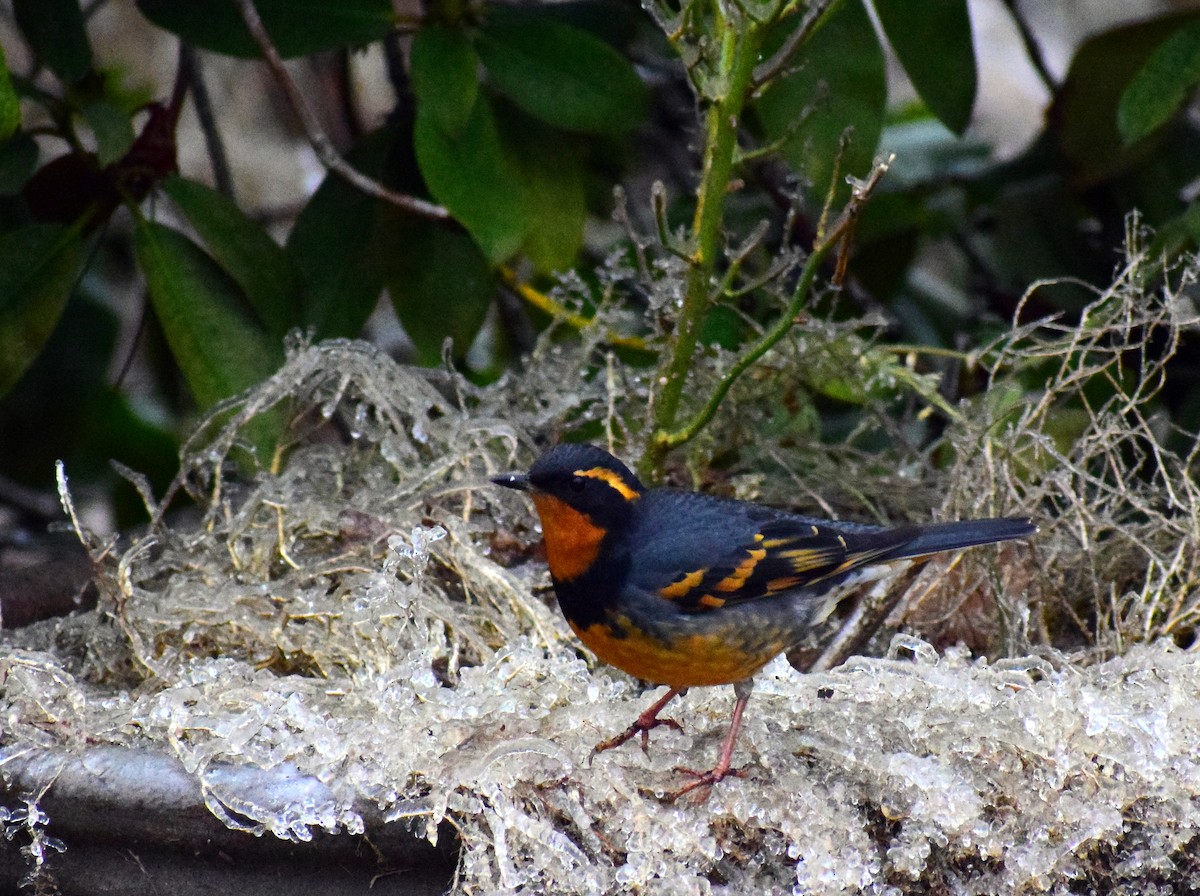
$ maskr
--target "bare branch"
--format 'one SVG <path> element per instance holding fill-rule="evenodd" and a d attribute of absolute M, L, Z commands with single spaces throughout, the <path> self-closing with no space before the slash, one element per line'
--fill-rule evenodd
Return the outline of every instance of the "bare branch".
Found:
<path fill-rule="evenodd" d="M 251 35 L 262 51 L 264 60 L 283 89 L 289 104 L 299 119 L 310 143 L 323 165 L 369 195 L 386 201 L 404 210 L 420 216 L 437 220 L 446 220 L 452 217 L 446 208 L 423 199 L 391 190 L 378 181 L 363 174 L 348 163 L 337 151 L 321 126 L 314 111 L 309 107 L 289 73 L 264 26 L 252 0 L 236 0 L 243 19 Z"/>
<path fill-rule="evenodd" d="M 797 53 L 814 31 L 817 23 L 831 4 L 833 0 L 816 0 L 807 7 L 801 22 L 785 41 L 783 45 L 768 59 L 754 69 L 752 83 L 755 89 L 760 88 L 787 68 Z"/>

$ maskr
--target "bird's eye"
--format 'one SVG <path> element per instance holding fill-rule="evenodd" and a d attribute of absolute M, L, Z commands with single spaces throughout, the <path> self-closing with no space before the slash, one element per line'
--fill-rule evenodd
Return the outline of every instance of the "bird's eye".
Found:
<path fill-rule="evenodd" d="M 584 491 L 587 483 L 585 478 L 580 476 L 573 476 L 571 479 L 569 484 L 572 491 L 576 493 L 580 493 Z"/>

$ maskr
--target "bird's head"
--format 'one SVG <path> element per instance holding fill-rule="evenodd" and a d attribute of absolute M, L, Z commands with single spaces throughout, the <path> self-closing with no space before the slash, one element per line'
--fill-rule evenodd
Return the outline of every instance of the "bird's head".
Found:
<path fill-rule="evenodd" d="M 551 573 L 557 581 L 570 581 L 589 569 L 607 532 L 626 523 L 644 488 L 628 467 L 602 449 L 586 444 L 563 444 L 550 449 L 537 460 L 527 473 L 510 473 L 492 479 L 496 484 L 530 493 L 541 519 Z"/>
<path fill-rule="evenodd" d="M 634 502 L 642 495 L 644 487 L 626 465 L 601 448 L 585 444 L 565 444 L 549 449 L 533 465 L 527 473 L 512 473 L 496 477 L 492 481 L 499 485 L 529 492 L 536 502 L 547 498 L 555 500 L 588 517 L 596 525 L 607 528 L 620 523 L 626 519 Z"/>

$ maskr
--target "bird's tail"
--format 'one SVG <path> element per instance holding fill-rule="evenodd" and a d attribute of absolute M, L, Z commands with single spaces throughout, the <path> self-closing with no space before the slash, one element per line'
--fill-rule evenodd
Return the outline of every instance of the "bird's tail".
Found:
<path fill-rule="evenodd" d="M 980 545 L 1027 537 L 1037 532 L 1037 526 L 1028 518 L 997 518 L 939 523 L 915 528 L 911 539 L 905 541 L 886 554 L 886 561 L 920 557 L 946 551 L 952 551 Z"/>

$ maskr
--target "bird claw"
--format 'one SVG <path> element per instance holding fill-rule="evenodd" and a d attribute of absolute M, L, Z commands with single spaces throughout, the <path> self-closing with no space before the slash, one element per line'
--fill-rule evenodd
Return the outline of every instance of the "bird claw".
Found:
<path fill-rule="evenodd" d="M 703 787 L 710 787 L 729 777 L 745 777 L 745 769 L 737 768 L 722 767 L 719 765 L 707 771 L 702 771 L 686 767 L 677 767 L 673 770 L 678 773 L 692 776 L 696 779 L 679 789 L 666 794 L 663 798 L 665 802 L 674 802 L 684 795 Z M 705 801 L 709 796 L 707 792 L 700 798 L 700 802 Z"/>
<path fill-rule="evenodd" d="M 673 719 L 665 718 L 654 718 L 646 719 L 639 717 L 626 730 L 615 736 L 599 743 L 592 749 L 589 760 L 600 753 L 622 745 L 640 734 L 641 746 L 644 752 L 648 752 L 649 733 L 652 729 L 663 726 L 682 732 L 683 727 Z"/>

